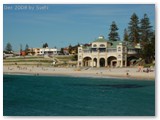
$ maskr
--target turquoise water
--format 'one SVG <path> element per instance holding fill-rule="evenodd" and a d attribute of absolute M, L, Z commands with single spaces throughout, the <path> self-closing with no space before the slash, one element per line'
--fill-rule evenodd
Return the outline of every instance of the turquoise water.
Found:
<path fill-rule="evenodd" d="M 122 80 L 110 78 L 84 78 L 52 76 L 38 76 L 16 75 L 4 75 L 3 86 L 3 115 L 6 116 L 155 116 L 155 82 L 153 81 L 127 80 Z"/>

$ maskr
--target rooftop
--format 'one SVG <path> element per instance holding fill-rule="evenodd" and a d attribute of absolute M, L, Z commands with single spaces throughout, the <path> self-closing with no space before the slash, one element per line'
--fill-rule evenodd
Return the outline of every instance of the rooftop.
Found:
<path fill-rule="evenodd" d="M 135 46 L 132 42 L 120 41 L 122 40 L 116 41 L 107 40 L 103 37 L 105 36 L 100 35 L 102 36 L 100 36 L 94 41 L 91 43 L 96 42 L 107 42 L 108 43 L 107 48 L 117 48 L 117 45 L 127 45 L 127 48 L 132 49 L 136 48 L 139 49 L 140 49 L 140 45 L 138 44 Z M 82 45 L 83 49 L 91 49 L 91 45 L 87 46 L 83 45 L 83 47 Z"/>
<path fill-rule="evenodd" d="M 97 37 L 99 38 L 92 42 L 107 42 L 107 40 L 103 37 L 105 36 L 100 35 L 102 36 Z"/>

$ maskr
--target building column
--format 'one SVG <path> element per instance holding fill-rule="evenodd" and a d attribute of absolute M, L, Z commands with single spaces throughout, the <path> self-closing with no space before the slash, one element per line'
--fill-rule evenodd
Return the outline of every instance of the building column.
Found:
<path fill-rule="evenodd" d="M 112 69 L 113 63 L 113 61 L 110 62 L 110 66 Z"/>
<path fill-rule="evenodd" d="M 117 60 L 116 63 L 116 67 L 120 67 L 121 62 L 120 64 L 121 61 Z"/>
<path fill-rule="evenodd" d="M 79 67 L 79 62 L 78 60 L 77 67 Z"/>
<path fill-rule="evenodd" d="M 99 58 L 99 48 L 98 50 L 97 53 L 98 51 L 97 58 L 97 66 L 99 69 L 100 65 L 99 61 L 100 63 Z"/>
<path fill-rule="evenodd" d="M 108 62 L 106 58 L 105 63 L 105 67 L 109 66 L 108 65 Z"/>
<path fill-rule="evenodd" d="M 123 67 L 123 60 L 121 60 L 121 63 L 120 67 Z"/>
<path fill-rule="evenodd" d="M 94 65 L 94 60 L 92 58 L 91 63 L 91 67 L 95 66 Z"/>
<path fill-rule="evenodd" d="M 125 67 L 127 67 L 127 56 L 125 56 Z"/>
<path fill-rule="evenodd" d="M 125 60 L 125 67 L 127 67 L 127 60 Z"/>
<path fill-rule="evenodd" d="M 97 57 L 97 66 L 99 69 L 100 66 L 99 59 Z"/>

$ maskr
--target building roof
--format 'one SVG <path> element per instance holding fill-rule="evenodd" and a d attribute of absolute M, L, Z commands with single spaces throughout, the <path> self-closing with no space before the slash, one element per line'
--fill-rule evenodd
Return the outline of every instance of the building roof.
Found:
<path fill-rule="evenodd" d="M 107 42 L 107 40 L 103 37 L 105 36 L 99 36 L 98 39 L 97 39 L 94 41 L 92 42 Z"/>
<path fill-rule="evenodd" d="M 99 36 L 96 40 L 91 43 L 98 42 L 107 42 L 108 43 L 107 48 L 117 48 L 117 45 L 122 45 L 120 44 L 128 46 L 126 47 L 130 49 L 136 49 L 134 48 L 140 49 L 140 45 L 135 46 L 133 43 L 128 41 L 129 42 L 123 41 L 118 40 L 120 41 L 113 41 L 107 40 L 103 37 L 105 36 Z M 90 49 L 93 47 L 89 46 L 82 46 L 84 50 L 85 49 Z"/>
<path fill-rule="evenodd" d="M 111 45 L 107 47 L 110 48 L 116 48 L 118 46 L 116 45 L 125 44 L 121 41 L 109 41 L 107 42 L 111 44 Z"/>
<path fill-rule="evenodd" d="M 88 50 L 92 48 L 91 46 L 82 46 L 83 49 L 88 49 Z"/>

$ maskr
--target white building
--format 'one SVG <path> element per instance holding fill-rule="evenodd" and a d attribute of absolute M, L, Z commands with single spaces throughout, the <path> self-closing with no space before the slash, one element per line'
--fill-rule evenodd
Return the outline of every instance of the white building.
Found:
<path fill-rule="evenodd" d="M 80 45 L 82 46 L 78 47 L 78 67 L 88 66 L 95 67 L 108 67 L 106 66 L 115 67 L 121 67 L 126 66 L 131 64 L 129 63 L 131 60 L 138 59 L 138 57 L 137 56 L 140 49 L 140 44 L 135 45 L 131 43 L 127 42 L 117 41 L 110 41 L 106 40 L 103 36 L 99 36 L 97 40 L 93 41 L 90 46 L 86 46 Z"/>
<path fill-rule="evenodd" d="M 40 55 L 57 55 L 59 53 L 58 49 L 54 48 L 50 48 L 46 47 L 48 48 L 40 48 L 39 56 Z"/>

